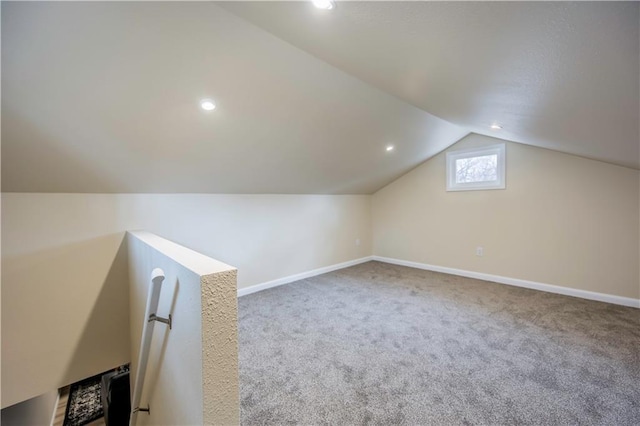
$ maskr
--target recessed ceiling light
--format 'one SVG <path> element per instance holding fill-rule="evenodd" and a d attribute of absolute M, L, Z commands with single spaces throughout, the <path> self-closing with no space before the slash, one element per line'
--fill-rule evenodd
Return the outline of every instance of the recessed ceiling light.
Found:
<path fill-rule="evenodd" d="M 502 126 L 499 125 L 494 123 L 495 124 L 493 124 L 489 127 L 494 130 L 498 130 L 502 129 Z"/>
<path fill-rule="evenodd" d="M 207 111 L 210 111 L 215 109 L 217 107 L 212 99 L 202 99 L 200 103 L 201 108 Z"/>
<path fill-rule="evenodd" d="M 312 1 L 316 8 L 328 10 L 332 9 L 336 6 L 335 5 L 334 1 L 330 0 L 312 0 Z"/>
<path fill-rule="evenodd" d="M 386 151 L 389 152 L 393 151 L 394 150 L 394 146 L 393 145 L 389 145 L 386 147 Z"/>

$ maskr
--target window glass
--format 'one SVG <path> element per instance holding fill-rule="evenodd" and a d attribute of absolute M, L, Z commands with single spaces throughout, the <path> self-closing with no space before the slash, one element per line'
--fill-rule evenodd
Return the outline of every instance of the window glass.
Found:
<path fill-rule="evenodd" d="M 446 153 L 447 185 L 447 191 L 481 190 L 492 189 L 503 189 L 506 187 L 505 182 L 505 143 L 467 150 L 451 151 Z"/>

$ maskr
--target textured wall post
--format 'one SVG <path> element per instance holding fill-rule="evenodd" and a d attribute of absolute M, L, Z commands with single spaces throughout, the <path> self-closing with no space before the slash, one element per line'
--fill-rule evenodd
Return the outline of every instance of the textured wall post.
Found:
<path fill-rule="evenodd" d="M 160 267 L 165 275 L 157 311 L 160 316 L 172 315 L 172 328 L 155 325 L 140 406 L 151 408 L 150 412 L 138 414 L 136 425 L 210 425 L 231 426 L 239 423 L 238 349 L 237 328 L 237 270 L 232 267 L 153 234 L 142 231 L 129 232 L 129 255 L 131 324 L 132 374 L 134 378 L 139 363 L 140 343 L 146 317 L 145 310 L 151 271 Z"/>
<path fill-rule="evenodd" d="M 202 355 L 204 424 L 211 425 L 230 425 L 239 424 L 239 397 L 237 319 L 237 270 L 230 270 L 201 277 L 202 335 Z"/>

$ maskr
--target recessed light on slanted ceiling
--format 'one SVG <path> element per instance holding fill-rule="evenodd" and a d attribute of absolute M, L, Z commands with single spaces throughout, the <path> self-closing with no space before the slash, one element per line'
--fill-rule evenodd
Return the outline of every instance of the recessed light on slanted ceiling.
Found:
<path fill-rule="evenodd" d="M 334 9 L 335 5 L 334 1 L 330 0 L 312 0 L 312 1 L 316 8 L 328 10 Z"/>
<path fill-rule="evenodd" d="M 390 152 L 394 150 L 394 146 L 392 145 L 387 145 L 389 146 L 385 146 L 387 147 L 385 148 L 387 152 Z"/>
<path fill-rule="evenodd" d="M 494 130 L 501 130 L 502 128 L 503 127 L 495 123 L 491 125 L 490 128 Z"/>
<path fill-rule="evenodd" d="M 200 101 L 200 105 L 203 110 L 210 111 L 214 110 L 216 107 L 215 102 L 211 99 L 204 99 Z"/>

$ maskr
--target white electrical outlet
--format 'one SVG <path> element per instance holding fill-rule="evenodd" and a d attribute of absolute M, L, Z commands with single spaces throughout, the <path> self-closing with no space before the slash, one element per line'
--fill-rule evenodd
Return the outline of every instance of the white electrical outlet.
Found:
<path fill-rule="evenodd" d="M 476 256 L 483 256 L 483 247 L 480 247 L 480 246 L 476 248 Z"/>
<path fill-rule="evenodd" d="M 358 246 L 360 245 L 360 240 L 358 237 L 355 241 L 355 245 Z"/>

